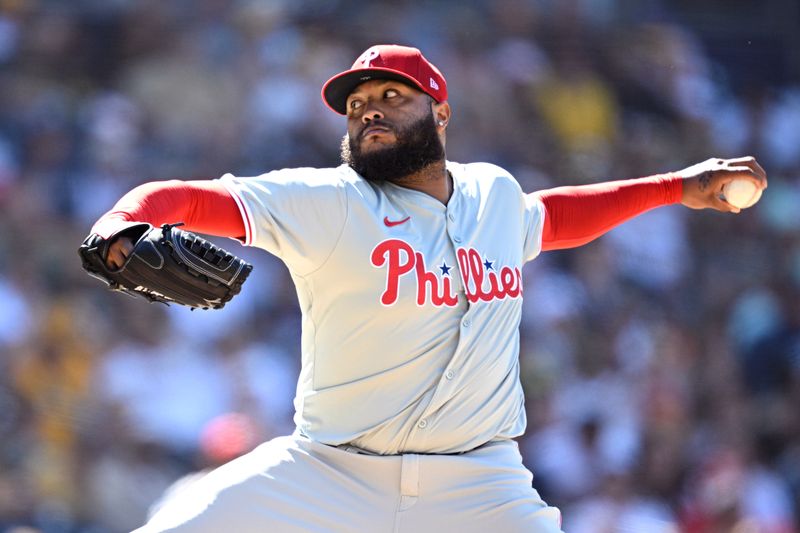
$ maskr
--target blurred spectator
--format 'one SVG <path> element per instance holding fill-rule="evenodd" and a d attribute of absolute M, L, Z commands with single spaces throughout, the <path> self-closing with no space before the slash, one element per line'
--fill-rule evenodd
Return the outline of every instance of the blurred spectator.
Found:
<path fill-rule="evenodd" d="M 151 506 L 148 512 L 148 518 L 155 514 L 167 501 L 174 497 L 180 492 L 185 490 L 202 477 L 214 469 L 250 451 L 262 440 L 263 436 L 258 430 L 257 425 L 251 418 L 240 413 L 226 413 L 210 420 L 204 427 L 199 440 L 199 456 L 197 462 L 197 470 L 184 476 L 171 485 L 157 502 Z"/>
<path fill-rule="evenodd" d="M 229 410 L 232 403 L 232 384 L 226 380 L 223 368 L 211 351 L 196 350 L 193 345 L 170 338 L 167 318 L 161 308 L 151 309 L 141 307 L 125 319 L 126 329 L 119 334 L 126 336 L 112 351 L 104 355 L 95 382 L 98 386 L 97 394 L 110 406 L 114 407 L 130 427 L 130 433 L 140 441 L 156 443 L 177 454 L 188 454 L 193 450 L 203 426 L 207 420 Z"/>

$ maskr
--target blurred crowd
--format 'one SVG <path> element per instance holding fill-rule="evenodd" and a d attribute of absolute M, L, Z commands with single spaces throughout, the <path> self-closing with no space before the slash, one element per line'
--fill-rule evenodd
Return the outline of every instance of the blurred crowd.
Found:
<path fill-rule="evenodd" d="M 770 186 L 757 206 L 734 215 L 671 206 L 651 211 L 581 249 L 545 253 L 526 267 L 521 359 L 530 427 L 519 441 L 538 490 L 549 503 L 563 508 L 565 532 L 795 532 L 800 530 L 800 214 L 800 6 L 793 0 L 755 2 L 583 0 L 374 1 L 312 0 L 0 0 L 0 347 L 0 532 L 113 533 L 138 527 L 176 480 L 222 463 L 271 437 L 292 432 L 294 385 L 299 367 L 299 312 L 288 272 L 275 258 L 224 239 L 218 242 L 255 264 L 246 290 L 222 311 L 194 313 L 113 294 L 81 271 L 76 249 L 94 221 L 130 188 L 149 180 L 254 175 L 279 167 L 336 165 L 345 120 L 326 109 L 319 98 L 321 84 L 375 42 L 417 45 L 445 73 L 454 115 L 448 131 L 448 158 L 457 161 L 489 161 L 508 168 L 527 190 L 674 171 L 712 156 L 756 155 L 769 174 Z"/>

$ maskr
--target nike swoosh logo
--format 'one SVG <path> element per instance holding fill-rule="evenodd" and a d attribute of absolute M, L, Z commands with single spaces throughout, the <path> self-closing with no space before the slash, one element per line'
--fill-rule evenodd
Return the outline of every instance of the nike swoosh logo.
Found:
<path fill-rule="evenodd" d="M 397 226 L 406 222 L 410 219 L 410 216 L 405 217 L 407 218 L 401 220 L 395 221 L 391 221 L 387 218 L 389 217 L 384 217 L 383 221 L 386 226 L 389 227 Z"/>

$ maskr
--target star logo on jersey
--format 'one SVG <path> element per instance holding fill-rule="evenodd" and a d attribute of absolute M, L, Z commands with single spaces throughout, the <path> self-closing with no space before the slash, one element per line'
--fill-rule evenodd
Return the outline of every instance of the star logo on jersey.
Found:
<path fill-rule="evenodd" d="M 412 217 L 408 216 L 404 219 L 398 220 L 393 220 L 395 221 L 390 220 L 386 215 L 383 220 L 384 224 L 388 227 L 392 227 L 400 225 L 408 221 Z"/>
<path fill-rule="evenodd" d="M 450 271 L 452 267 L 447 265 L 445 261 L 444 260 L 442 265 L 438 267 L 442 272 L 443 277 L 444 276 L 450 276 Z"/>

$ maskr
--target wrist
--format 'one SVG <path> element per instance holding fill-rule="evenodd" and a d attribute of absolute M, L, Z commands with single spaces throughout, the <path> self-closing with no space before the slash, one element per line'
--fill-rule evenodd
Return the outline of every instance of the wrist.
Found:
<path fill-rule="evenodd" d="M 127 228 L 140 223 L 129 220 L 123 213 L 115 213 L 105 215 L 98 220 L 93 226 L 89 234 L 96 234 L 102 238 L 107 239 L 113 235 Z"/>

